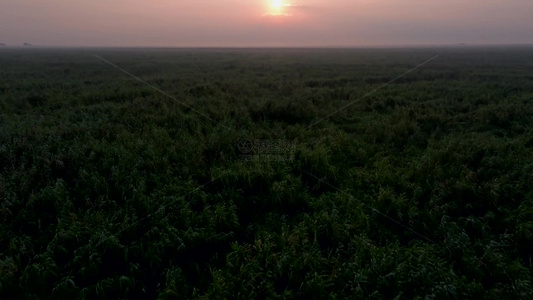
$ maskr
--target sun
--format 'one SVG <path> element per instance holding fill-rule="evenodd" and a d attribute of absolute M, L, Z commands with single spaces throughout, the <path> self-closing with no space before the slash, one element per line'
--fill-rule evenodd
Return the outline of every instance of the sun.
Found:
<path fill-rule="evenodd" d="M 269 0 L 269 4 L 267 10 L 268 12 L 264 15 L 275 16 L 290 16 L 290 15 L 287 10 L 292 6 L 291 4 L 287 3 L 286 4 L 284 0 Z"/>
<path fill-rule="evenodd" d="M 271 3 L 272 8 L 277 9 L 275 10 L 279 10 L 284 6 L 283 1 L 284 0 L 272 0 Z"/>

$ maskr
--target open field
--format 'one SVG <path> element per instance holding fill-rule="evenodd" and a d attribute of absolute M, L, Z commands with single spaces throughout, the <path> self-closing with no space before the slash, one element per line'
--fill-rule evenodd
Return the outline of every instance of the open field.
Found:
<path fill-rule="evenodd" d="M 0 290 L 0 299 L 86 299 L 217 298 L 240 299 L 286 298 L 375 299 L 521 299 L 533 297 L 533 47 L 457 48 L 375 49 L 0 49 Z M 136 80 L 95 55 L 146 81 Z M 414 68 L 436 55 L 440 56 L 424 65 Z"/>

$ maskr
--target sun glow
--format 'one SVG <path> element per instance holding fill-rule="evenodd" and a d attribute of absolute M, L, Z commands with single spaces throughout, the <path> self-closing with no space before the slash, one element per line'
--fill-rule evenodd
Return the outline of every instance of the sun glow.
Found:
<path fill-rule="evenodd" d="M 269 6 L 268 13 L 265 15 L 276 16 L 289 16 L 288 11 L 287 13 L 287 8 L 291 7 L 292 5 L 288 3 L 286 3 L 282 0 L 272 0 L 269 2 Z"/>
<path fill-rule="evenodd" d="M 281 10 L 281 9 L 283 6 L 284 5 L 282 0 L 273 0 L 271 4 L 273 8 L 277 10 Z"/>

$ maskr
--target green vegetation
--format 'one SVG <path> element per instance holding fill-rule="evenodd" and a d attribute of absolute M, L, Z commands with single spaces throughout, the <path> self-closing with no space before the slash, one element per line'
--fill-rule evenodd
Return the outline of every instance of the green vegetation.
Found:
<path fill-rule="evenodd" d="M 187 49 L 84 49 L 75 50 L 1 49 L 0 54 L 0 299 L 149 299 L 216 298 L 239 299 L 287 298 L 374 299 L 502 299 L 532 298 L 533 208 L 533 51 L 529 48 L 453 48 L 445 49 L 306 49 Z M 244 160 L 238 143 L 249 140 L 295 142 L 291 159 Z M 359 98 L 438 53 L 440 57 L 363 99 Z M 101 61 L 93 55 L 97 54 L 176 98 L 170 98 Z M 313 122 L 353 102 L 349 107 L 310 127 Z M 257 148 L 249 153 L 255 157 L 261 152 Z"/>

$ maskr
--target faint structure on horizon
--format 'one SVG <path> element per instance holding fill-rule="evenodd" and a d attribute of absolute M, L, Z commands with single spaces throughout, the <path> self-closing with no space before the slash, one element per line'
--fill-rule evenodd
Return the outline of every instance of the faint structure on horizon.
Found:
<path fill-rule="evenodd" d="M 32 46 L 32 44 L 28 43 L 23 43 L 23 46 Z"/>
<path fill-rule="evenodd" d="M 6 46 L 6 44 L 4 43 L 0 43 L 0 46 Z"/>

